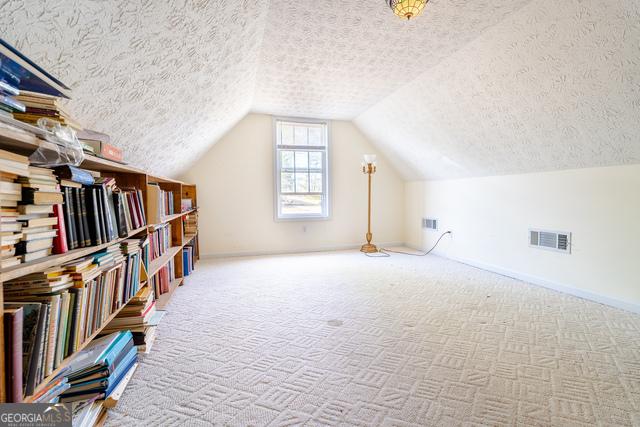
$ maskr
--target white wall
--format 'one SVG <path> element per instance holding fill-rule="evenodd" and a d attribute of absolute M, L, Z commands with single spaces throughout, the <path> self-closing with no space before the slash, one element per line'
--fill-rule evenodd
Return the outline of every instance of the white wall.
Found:
<path fill-rule="evenodd" d="M 274 197 L 272 116 L 260 114 L 250 114 L 242 120 L 191 168 L 182 179 L 198 185 L 198 203 L 201 207 L 199 226 L 201 234 L 200 242 L 203 255 L 245 254 L 305 251 L 354 247 L 363 243 L 366 231 L 367 187 L 366 177 L 361 173 L 360 164 L 363 154 L 377 152 L 351 122 L 331 121 L 330 161 L 332 192 L 331 219 L 318 221 L 274 221 Z M 375 242 L 395 243 L 403 241 L 404 213 L 404 183 L 384 158 L 379 157 L 378 172 L 374 176 L 372 229 Z"/>
<path fill-rule="evenodd" d="M 405 232 L 405 241 L 415 247 L 427 248 L 432 246 L 442 231 L 453 230 L 453 236 L 444 238 L 437 253 L 482 267 L 640 312 L 640 165 L 628 166 L 583 169 L 553 172 L 441 181 L 407 182 L 405 192 L 407 208 Z M 563 254 L 528 247 L 528 230 L 533 227 L 573 232 L 572 254 Z M 440 219 L 440 231 L 423 231 L 420 227 L 420 219 L 423 215 Z"/>

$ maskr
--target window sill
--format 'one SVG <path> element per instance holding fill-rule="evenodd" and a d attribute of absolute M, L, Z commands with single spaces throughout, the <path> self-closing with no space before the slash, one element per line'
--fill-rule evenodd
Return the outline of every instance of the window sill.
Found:
<path fill-rule="evenodd" d="M 326 221 L 331 220 L 331 215 L 325 216 L 307 216 L 285 217 L 278 217 L 274 218 L 274 222 L 305 222 Z"/>

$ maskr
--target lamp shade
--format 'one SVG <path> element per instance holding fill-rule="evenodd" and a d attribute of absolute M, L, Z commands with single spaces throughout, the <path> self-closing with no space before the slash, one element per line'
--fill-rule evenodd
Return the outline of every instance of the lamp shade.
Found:
<path fill-rule="evenodd" d="M 376 163 L 376 155 L 374 154 L 365 154 L 364 156 L 364 160 L 366 164 Z"/>
<path fill-rule="evenodd" d="M 428 0 L 388 0 L 389 6 L 397 16 L 404 18 L 408 20 L 420 14 L 424 8 Z"/>

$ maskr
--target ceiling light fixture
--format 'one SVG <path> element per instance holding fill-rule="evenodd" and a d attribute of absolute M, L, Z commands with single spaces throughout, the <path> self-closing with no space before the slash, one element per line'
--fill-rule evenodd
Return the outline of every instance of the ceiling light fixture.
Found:
<path fill-rule="evenodd" d="M 397 16 L 409 20 L 413 17 L 420 15 L 425 6 L 429 0 L 387 0 L 389 6 Z"/>

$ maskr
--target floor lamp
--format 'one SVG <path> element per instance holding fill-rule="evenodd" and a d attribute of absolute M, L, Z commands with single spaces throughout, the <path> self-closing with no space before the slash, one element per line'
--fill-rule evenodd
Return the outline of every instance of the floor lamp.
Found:
<path fill-rule="evenodd" d="M 364 156 L 364 163 L 362 163 L 362 172 L 368 176 L 368 223 L 366 237 L 367 243 L 363 245 L 360 250 L 365 253 L 373 253 L 378 252 L 377 247 L 371 243 L 372 239 L 371 226 L 371 192 L 372 176 L 376 171 L 377 164 L 376 163 L 376 155 L 368 154 Z"/>

